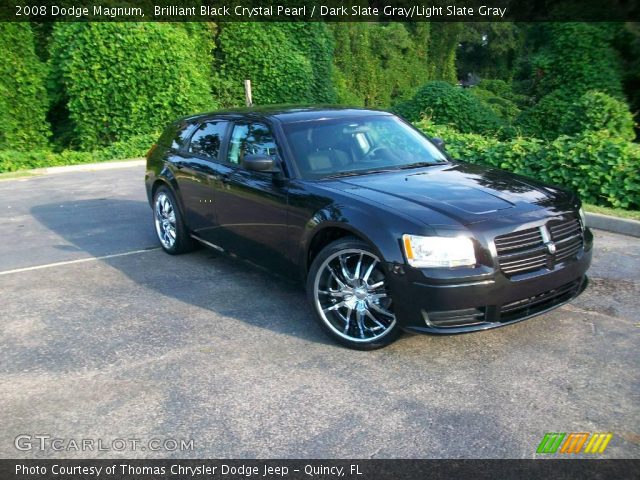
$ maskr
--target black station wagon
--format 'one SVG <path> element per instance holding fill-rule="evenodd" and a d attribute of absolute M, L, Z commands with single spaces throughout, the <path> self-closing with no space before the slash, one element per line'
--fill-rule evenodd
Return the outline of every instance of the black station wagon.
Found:
<path fill-rule="evenodd" d="M 327 107 L 266 107 L 198 115 L 180 119 L 169 126 L 147 156 L 146 189 L 153 212 L 156 232 L 163 249 L 170 254 L 186 252 L 199 243 L 243 257 L 276 273 L 305 281 L 308 297 L 322 328 L 335 339 L 350 348 L 371 349 L 390 344 L 402 330 L 423 333 L 458 333 L 488 329 L 516 322 L 555 308 L 579 295 L 587 286 L 586 272 L 591 262 L 593 237 L 585 223 L 579 199 L 570 192 L 506 172 L 454 160 L 445 153 L 442 141 L 428 138 L 397 116 L 381 111 Z"/>

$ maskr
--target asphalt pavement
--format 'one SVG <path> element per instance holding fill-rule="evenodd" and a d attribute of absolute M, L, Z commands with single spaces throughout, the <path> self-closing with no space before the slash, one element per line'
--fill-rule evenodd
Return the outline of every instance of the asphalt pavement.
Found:
<path fill-rule="evenodd" d="M 77 172 L 0 181 L 0 425 L 0 458 L 191 458 L 532 458 L 545 432 L 613 432 L 613 437 L 602 458 L 640 458 L 640 239 L 597 231 L 590 287 L 578 300 L 540 317 L 492 331 L 454 336 L 405 336 L 386 349 L 372 352 L 350 351 L 331 342 L 317 326 L 300 287 L 207 249 L 172 257 L 158 249 L 143 185 L 143 168 L 138 166 L 116 170 Z"/>

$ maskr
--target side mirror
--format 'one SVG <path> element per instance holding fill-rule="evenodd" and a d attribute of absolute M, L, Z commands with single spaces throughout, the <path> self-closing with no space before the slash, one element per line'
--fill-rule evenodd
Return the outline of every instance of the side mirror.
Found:
<path fill-rule="evenodd" d="M 273 158 L 268 156 L 257 154 L 250 155 L 246 155 L 243 160 L 243 164 L 246 169 L 259 172 L 271 173 L 275 173 L 280 170 L 276 168 L 276 164 Z"/>
<path fill-rule="evenodd" d="M 437 138 L 431 138 L 431 142 L 439 149 L 442 151 L 445 149 L 445 143 L 443 139 L 439 138 L 435 137 Z"/>

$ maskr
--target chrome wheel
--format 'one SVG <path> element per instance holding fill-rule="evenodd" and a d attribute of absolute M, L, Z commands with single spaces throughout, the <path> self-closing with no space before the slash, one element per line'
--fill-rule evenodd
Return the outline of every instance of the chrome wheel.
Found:
<path fill-rule="evenodd" d="M 360 249 L 345 249 L 332 254 L 325 260 L 317 271 L 313 290 L 316 309 L 322 320 L 337 335 L 352 342 L 363 343 L 373 342 L 383 337 L 392 330 L 396 322 L 392 307 L 392 301 L 388 288 L 385 275 L 378 257 L 368 251 Z"/>
<path fill-rule="evenodd" d="M 154 208 L 154 214 L 156 230 L 158 237 L 164 248 L 168 249 L 172 249 L 176 243 L 177 231 L 176 212 L 171 200 L 165 192 L 160 192 L 156 198 Z"/>

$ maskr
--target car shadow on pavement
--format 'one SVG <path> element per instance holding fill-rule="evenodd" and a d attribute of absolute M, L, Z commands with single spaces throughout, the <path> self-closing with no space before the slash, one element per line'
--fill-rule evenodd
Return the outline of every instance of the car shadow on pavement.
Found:
<path fill-rule="evenodd" d="M 155 235 L 150 208 L 146 202 L 109 198 L 40 205 L 30 209 L 34 218 L 69 244 L 53 248 L 75 249 L 95 257 L 99 257 L 146 249 L 154 250 L 146 253 L 99 259 L 102 263 L 114 268 L 143 288 L 144 298 L 130 298 L 134 294 L 123 293 L 123 302 L 137 302 L 148 307 L 157 317 L 168 314 L 174 317 L 171 322 L 190 322 L 196 313 L 202 323 L 202 309 L 212 312 L 211 322 L 219 322 L 222 316 L 242 321 L 250 329 L 259 328 L 317 343 L 336 345 L 326 338 L 316 322 L 301 285 L 239 260 L 204 247 L 191 253 L 175 256 L 169 255 L 158 249 L 159 243 Z M 103 302 L 104 292 L 95 291 L 95 302 Z M 169 299 L 163 299 L 147 294 L 148 289 Z M 112 298 L 106 307 L 114 302 Z"/>

